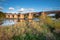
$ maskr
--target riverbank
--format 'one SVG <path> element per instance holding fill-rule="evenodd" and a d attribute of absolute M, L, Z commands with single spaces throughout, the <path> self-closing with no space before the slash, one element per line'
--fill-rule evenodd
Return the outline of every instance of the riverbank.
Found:
<path fill-rule="evenodd" d="M 32 20 L 31 22 L 23 21 L 23 22 L 19 22 L 18 23 L 10 26 L 2 27 L 0 28 L 0 40 L 17 40 L 18 39 L 18 40 L 32 40 L 33 39 L 33 40 L 37 40 L 38 39 L 38 40 L 48 40 L 51 39 L 51 40 L 57 40 L 57 39 L 60 40 L 59 37 L 57 36 L 58 33 L 56 34 L 56 32 L 53 31 L 53 30 L 49 28 L 49 26 L 47 26 L 47 25 L 41 22 L 37 22 Z M 56 36 L 59 38 L 56 38 Z M 36 39 L 36 38 L 38 38 Z M 56 25 L 57 26 L 57 25 Z M 52 30 L 52 31 L 51 30 Z M 56 35 L 55 34 L 56 34 Z"/>
<path fill-rule="evenodd" d="M 38 40 L 36 39 L 41 40 L 60 40 L 59 36 L 60 37 L 59 33 L 60 33 L 59 31 L 60 31 L 60 30 L 57 31 L 56 33 L 56 30 L 59 29 L 60 29 L 60 21 L 59 20 L 55 21 L 50 19 L 52 18 L 45 17 L 47 18 L 43 20 L 42 17 L 40 21 L 39 19 L 39 22 L 32 20 L 27 20 L 29 21 L 24 20 L 20 20 L 20 22 L 18 22 L 15 24 L 6 26 L 2 26 L 0 29 L 0 40 Z M 58 38 L 57 39 L 57 37 L 58 37 Z"/>

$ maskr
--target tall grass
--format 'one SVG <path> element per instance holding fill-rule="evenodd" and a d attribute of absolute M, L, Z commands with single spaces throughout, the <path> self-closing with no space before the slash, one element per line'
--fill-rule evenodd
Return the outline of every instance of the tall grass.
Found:
<path fill-rule="evenodd" d="M 46 19 L 44 21 L 40 20 L 41 21 L 37 22 L 33 20 L 31 22 L 27 21 L 24 20 L 23 22 L 19 22 L 16 24 L 9 26 L 1 27 L 0 30 L 0 40 L 50 40 L 48 39 L 52 40 L 55 40 L 56 37 L 54 36 L 55 34 L 50 31 L 54 28 L 57 29 L 55 28 L 59 29 L 60 28 L 60 24 L 59 26 L 60 22 L 59 21 L 55 21 L 51 20 L 51 18 L 50 17 L 46 17 Z M 59 38 L 58 40 L 60 40 Z"/>

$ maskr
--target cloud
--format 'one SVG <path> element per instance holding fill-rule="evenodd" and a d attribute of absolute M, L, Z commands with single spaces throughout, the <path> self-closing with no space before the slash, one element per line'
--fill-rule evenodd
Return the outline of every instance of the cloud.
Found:
<path fill-rule="evenodd" d="M 3 10 L 3 7 L 0 7 L 0 10 Z"/>
<path fill-rule="evenodd" d="M 29 8 L 28 7 L 27 12 L 34 12 L 36 10 L 33 8 Z"/>
<path fill-rule="evenodd" d="M 17 11 L 19 12 L 26 13 L 30 12 L 34 12 L 34 9 L 32 8 L 21 8 Z"/>
<path fill-rule="evenodd" d="M 14 8 L 13 7 L 9 7 L 9 10 L 14 10 Z"/>
<path fill-rule="evenodd" d="M 41 11 L 48 11 L 53 10 L 53 8 L 40 8 Z"/>
<path fill-rule="evenodd" d="M 30 11 L 34 11 L 34 8 L 29 8 L 28 10 Z"/>
<path fill-rule="evenodd" d="M 24 10 L 26 9 L 22 8 L 17 11 L 21 12 L 26 11 Z"/>
<path fill-rule="evenodd" d="M 22 8 L 21 7 L 20 11 L 24 11 L 26 9 Z"/>

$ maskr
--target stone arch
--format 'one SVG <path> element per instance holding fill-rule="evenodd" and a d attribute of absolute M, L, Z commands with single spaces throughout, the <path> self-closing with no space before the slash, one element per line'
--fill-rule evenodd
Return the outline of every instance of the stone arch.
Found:
<path fill-rule="evenodd" d="M 17 15 L 20 20 L 20 14 Z"/>
<path fill-rule="evenodd" d="M 6 18 L 10 18 L 10 15 L 8 14 L 6 14 Z"/>
<path fill-rule="evenodd" d="M 13 18 L 12 14 L 10 14 L 10 18 Z"/>
<path fill-rule="evenodd" d="M 14 14 L 12 16 L 14 19 Z"/>
<path fill-rule="evenodd" d="M 8 15 L 8 18 L 10 18 L 10 15 Z"/>

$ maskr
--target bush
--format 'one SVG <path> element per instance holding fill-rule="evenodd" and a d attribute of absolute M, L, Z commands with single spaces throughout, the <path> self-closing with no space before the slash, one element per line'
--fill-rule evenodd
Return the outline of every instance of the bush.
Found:
<path fill-rule="evenodd" d="M 41 33 L 42 34 L 38 34 L 26 33 L 24 37 L 23 35 L 13 36 L 13 38 L 11 39 L 16 40 L 46 40 L 46 37 Z"/>

